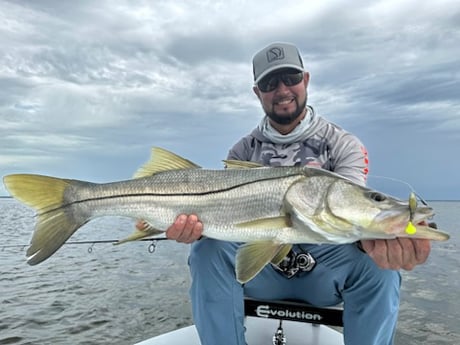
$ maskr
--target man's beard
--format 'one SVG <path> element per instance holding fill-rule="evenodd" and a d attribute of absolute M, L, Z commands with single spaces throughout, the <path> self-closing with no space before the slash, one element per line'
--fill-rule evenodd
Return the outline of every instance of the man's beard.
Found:
<path fill-rule="evenodd" d="M 305 96 L 305 100 L 300 104 L 297 103 L 297 99 L 295 99 L 296 105 L 297 105 L 295 110 L 293 113 L 286 115 L 279 115 L 274 112 L 276 111 L 269 111 L 265 110 L 265 112 L 269 119 L 270 119 L 274 122 L 280 125 L 287 125 L 292 123 L 302 114 L 306 107 L 307 99 Z"/>

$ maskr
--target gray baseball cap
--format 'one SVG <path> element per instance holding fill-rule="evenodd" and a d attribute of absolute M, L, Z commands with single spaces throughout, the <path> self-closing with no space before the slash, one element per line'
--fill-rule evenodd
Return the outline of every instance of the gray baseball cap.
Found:
<path fill-rule="evenodd" d="M 303 62 L 297 47 L 289 43 L 273 43 L 263 49 L 256 54 L 253 59 L 253 71 L 255 84 L 259 82 L 266 75 L 276 70 L 284 68 L 292 68 L 304 72 Z"/>

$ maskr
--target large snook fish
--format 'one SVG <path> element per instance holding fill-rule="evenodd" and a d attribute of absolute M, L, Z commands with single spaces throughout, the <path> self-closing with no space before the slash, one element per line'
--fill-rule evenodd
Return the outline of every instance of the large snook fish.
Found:
<path fill-rule="evenodd" d="M 132 180 L 102 184 L 37 175 L 19 174 L 4 176 L 4 183 L 11 195 L 37 211 L 38 219 L 27 253 L 29 264 L 34 265 L 45 260 L 58 250 L 75 231 L 92 219 L 103 216 L 122 216 L 147 220 L 147 231 L 137 231 L 125 240 L 134 240 L 164 231 L 172 224 L 179 213 L 196 214 L 204 225 L 203 236 L 228 241 L 246 242 L 237 253 L 236 266 L 237 279 L 243 283 L 249 281 L 269 262 L 279 263 L 288 252 L 294 243 L 349 243 L 362 239 L 393 239 L 397 237 L 409 237 L 436 240 L 447 240 L 449 235 L 431 228 L 424 221 L 433 215 L 431 207 L 419 207 L 358 185 L 329 171 L 307 167 L 279 167 L 275 168 L 255 167 L 253 163 L 228 161 L 227 165 L 232 169 L 218 170 L 205 170 L 191 162 L 163 149 L 154 148 L 149 162 L 141 168 Z M 406 229 L 409 222 L 416 224 L 410 233 Z"/>

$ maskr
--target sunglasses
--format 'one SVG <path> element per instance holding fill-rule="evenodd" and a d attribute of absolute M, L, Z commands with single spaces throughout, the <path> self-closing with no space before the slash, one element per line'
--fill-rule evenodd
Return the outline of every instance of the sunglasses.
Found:
<path fill-rule="evenodd" d="M 270 92 L 274 90 L 278 87 L 280 80 L 287 86 L 293 86 L 298 84 L 302 81 L 304 77 L 304 72 L 290 73 L 282 72 L 284 73 L 278 73 L 270 74 L 261 79 L 257 84 L 260 91 L 265 92 Z"/>

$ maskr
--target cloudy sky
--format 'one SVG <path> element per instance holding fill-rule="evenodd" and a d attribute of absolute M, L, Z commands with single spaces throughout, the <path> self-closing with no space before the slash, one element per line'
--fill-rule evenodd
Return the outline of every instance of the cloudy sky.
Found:
<path fill-rule="evenodd" d="M 460 3 L 456 0 L 316 1 L 168 0 L 136 1 L 121 0 L 77 1 L 46 0 L 12 1 L 0 0 L 0 176 L 21 171 L 102 182 L 129 178 L 148 157 L 151 145 L 165 147 L 207 168 L 218 168 L 233 143 L 257 125 L 263 113 L 252 91 L 251 58 L 257 50 L 274 41 L 289 41 L 299 46 L 310 75 L 309 102 L 320 114 L 359 136 L 370 152 L 370 175 L 391 177 L 409 182 L 425 199 L 460 199 Z M 0 185 L 0 196 L 8 193 Z"/>

